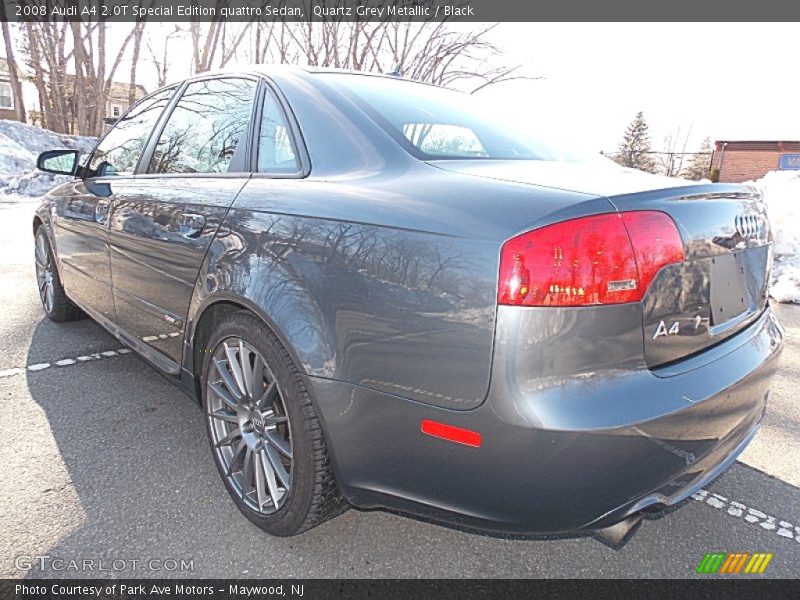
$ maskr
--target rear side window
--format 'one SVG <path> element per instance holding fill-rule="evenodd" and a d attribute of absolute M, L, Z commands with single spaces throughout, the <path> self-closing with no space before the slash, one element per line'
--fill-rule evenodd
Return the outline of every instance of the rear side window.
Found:
<path fill-rule="evenodd" d="M 281 174 L 290 174 L 298 172 L 300 169 L 288 124 L 277 99 L 271 91 L 267 90 L 264 100 L 259 133 L 258 160 L 258 172 Z"/>
<path fill-rule="evenodd" d="M 148 169 L 148 173 L 227 173 L 239 154 L 246 152 L 244 141 L 250 120 L 257 83 L 250 79 L 225 78 L 194 82 L 189 84 L 169 117 L 157 143 Z"/>
<path fill-rule="evenodd" d="M 135 170 L 152 130 L 175 91 L 175 86 L 157 92 L 142 101 L 131 109 L 109 132 L 99 144 L 92 155 L 88 165 L 87 177 L 132 175 Z"/>

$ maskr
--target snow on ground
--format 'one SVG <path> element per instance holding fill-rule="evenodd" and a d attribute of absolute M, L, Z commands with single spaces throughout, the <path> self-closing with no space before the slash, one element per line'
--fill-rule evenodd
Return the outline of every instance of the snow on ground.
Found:
<path fill-rule="evenodd" d="M 78 149 L 82 155 L 90 152 L 96 141 L 92 138 L 59 134 L 37 127 L 7 120 L 0 120 L 0 193 L 12 193 L 28 196 L 40 196 L 56 185 L 69 179 L 69 177 L 53 175 L 36 170 L 36 159 L 41 152 L 51 149 Z"/>
<path fill-rule="evenodd" d="M 789 302 L 800 303 L 800 171 L 773 171 L 757 181 L 752 181 L 745 183 L 760 189 L 765 200 L 775 240 L 774 247 L 775 262 L 773 266 L 772 285 L 770 293 L 772 297 L 780 302 Z"/>
<path fill-rule="evenodd" d="M 0 192 L 7 202 L 22 198 L 40 196 L 56 185 L 70 178 L 44 173 L 35 168 L 37 155 L 45 150 L 62 148 L 77 149 L 84 155 L 91 151 L 95 143 L 94 138 L 58 134 L 44 129 L 7 120 L 0 120 Z M 779 301 L 800 303 L 800 171 L 774 171 L 759 180 L 746 183 L 761 190 L 767 205 L 775 239 L 774 252 L 775 258 L 771 291 L 772 297 Z"/>

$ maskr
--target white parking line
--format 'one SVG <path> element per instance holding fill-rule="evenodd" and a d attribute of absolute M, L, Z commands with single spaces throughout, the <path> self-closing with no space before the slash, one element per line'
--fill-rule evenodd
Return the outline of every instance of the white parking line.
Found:
<path fill-rule="evenodd" d="M 141 340 L 147 342 L 155 341 L 161 339 L 165 339 L 177 337 L 182 334 L 180 332 L 172 332 L 168 334 L 163 334 L 144 336 Z"/>
<path fill-rule="evenodd" d="M 742 519 L 748 523 L 758 525 L 765 530 L 774 532 L 779 536 L 786 539 L 793 539 L 800 545 L 800 527 L 784 520 L 779 520 L 774 517 L 754 508 L 748 507 L 742 503 L 731 500 L 719 494 L 702 489 L 692 495 L 693 499 L 708 505 L 718 510 L 726 509 L 728 515 L 738 519 Z"/>
<path fill-rule="evenodd" d="M 0 378 L 4 378 L 22 374 L 26 372 L 35 372 L 44 370 L 55 367 L 60 368 L 97 360 L 114 357 L 131 353 L 131 350 L 127 348 L 122 348 L 115 350 L 110 350 L 78 356 L 73 358 L 66 358 L 55 361 L 53 363 L 47 362 L 33 364 L 26 367 L 16 367 L 3 370 L 0 370 Z"/>

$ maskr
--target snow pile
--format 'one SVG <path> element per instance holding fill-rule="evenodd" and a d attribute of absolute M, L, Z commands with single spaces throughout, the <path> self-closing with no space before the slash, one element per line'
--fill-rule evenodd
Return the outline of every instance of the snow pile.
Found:
<path fill-rule="evenodd" d="M 774 171 L 755 181 L 745 183 L 760 190 L 766 203 L 774 237 L 774 254 L 775 258 L 772 277 L 771 296 L 780 302 L 789 302 L 800 303 L 800 171 Z"/>
<path fill-rule="evenodd" d="M 52 149 L 78 149 L 82 155 L 87 154 L 92 150 L 96 142 L 95 138 L 59 134 L 37 127 L 7 120 L 0 120 L 0 193 L 14 193 L 29 196 L 40 196 L 53 187 L 71 178 L 64 176 L 57 176 L 36 170 L 36 159 L 41 152 Z"/>

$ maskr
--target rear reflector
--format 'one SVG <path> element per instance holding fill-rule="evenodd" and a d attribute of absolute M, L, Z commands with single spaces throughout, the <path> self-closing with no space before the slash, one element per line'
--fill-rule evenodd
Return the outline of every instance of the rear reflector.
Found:
<path fill-rule="evenodd" d="M 635 302 L 641 300 L 658 271 L 665 265 L 684 261 L 683 243 L 675 224 L 667 214 L 655 211 L 633 211 L 596 215 L 561 222 L 522 234 L 505 242 L 501 250 L 498 304 L 520 306 L 573 306 Z"/>
<path fill-rule="evenodd" d="M 482 442 L 481 434 L 477 432 L 445 424 L 430 420 L 422 420 L 421 425 L 421 431 L 426 434 L 442 439 L 462 444 L 473 447 L 480 447 Z"/>

